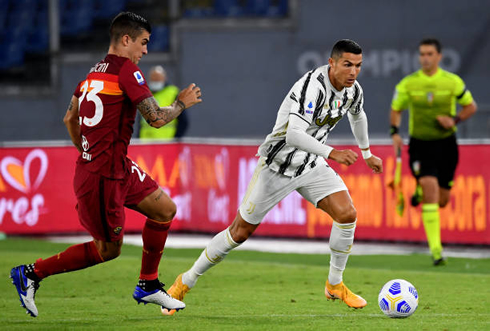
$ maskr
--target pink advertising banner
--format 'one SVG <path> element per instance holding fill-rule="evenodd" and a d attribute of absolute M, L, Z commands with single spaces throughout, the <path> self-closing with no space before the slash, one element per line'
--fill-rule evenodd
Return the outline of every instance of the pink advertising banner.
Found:
<path fill-rule="evenodd" d="M 239 204 L 244 195 L 255 168 L 257 146 L 171 143 L 167 144 L 135 145 L 130 147 L 129 156 L 144 170 L 171 196 L 178 206 L 177 216 L 172 226 L 173 230 L 214 233 L 223 229 L 233 221 Z M 0 230 L 8 234 L 43 234 L 84 232 L 78 221 L 72 184 L 77 151 L 72 147 L 21 147 L 15 148 L 0 148 Z M 421 216 L 420 207 L 414 208 L 408 205 L 416 183 L 409 172 L 406 149 L 403 154 L 404 159 L 402 180 L 406 206 L 403 217 L 398 216 L 395 211 L 396 199 L 391 189 L 386 186 L 393 178 L 395 163 L 392 147 L 388 145 L 372 146 L 372 152 L 383 159 L 385 171 L 383 175 L 374 175 L 360 158 L 353 166 L 347 167 L 330 162 L 331 166 L 340 174 L 349 189 L 358 213 L 356 239 L 390 241 L 425 241 L 425 236 Z M 490 244 L 490 154 L 490 145 L 462 145 L 460 149 L 460 161 L 450 203 L 441 213 L 442 240 L 447 243 Z M 307 202 L 298 193 L 294 192 L 270 211 L 257 231 L 256 235 L 279 237 L 325 238 L 329 236 L 332 221 L 330 217 Z M 142 229 L 144 217 L 128 209 L 125 232 L 138 232 Z M 355 146 L 335 146 L 339 149 L 349 148 L 358 151 Z"/>

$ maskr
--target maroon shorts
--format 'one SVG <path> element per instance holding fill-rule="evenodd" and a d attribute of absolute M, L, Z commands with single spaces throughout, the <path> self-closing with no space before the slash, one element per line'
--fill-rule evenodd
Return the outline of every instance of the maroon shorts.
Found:
<path fill-rule="evenodd" d="M 83 168 L 83 166 L 77 164 L 74 179 L 74 188 L 77 199 L 77 204 L 76 208 L 78 212 L 80 222 L 89 232 L 95 239 L 106 241 L 117 241 L 122 239 L 124 232 L 125 216 L 124 207 L 134 208 L 138 204 L 147 196 L 159 188 L 158 184 L 148 175 L 133 162 L 129 173 L 122 179 L 110 179 L 88 171 Z"/>

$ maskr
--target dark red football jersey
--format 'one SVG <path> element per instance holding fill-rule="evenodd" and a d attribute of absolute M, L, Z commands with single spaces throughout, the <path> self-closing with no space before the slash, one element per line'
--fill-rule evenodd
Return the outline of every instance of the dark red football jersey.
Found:
<path fill-rule="evenodd" d="M 73 95 L 78 98 L 82 145 L 83 151 L 77 162 L 87 170 L 109 178 L 123 178 L 130 167 L 127 160 L 127 150 L 133 131 L 133 126 L 136 114 L 136 105 L 143 100 L 152 96 L 140 69 L 127 58 L 114 55 L 107 55 L 105 59 L 95 65 L 90 71 L 85 80 L 80 81 Z"/>

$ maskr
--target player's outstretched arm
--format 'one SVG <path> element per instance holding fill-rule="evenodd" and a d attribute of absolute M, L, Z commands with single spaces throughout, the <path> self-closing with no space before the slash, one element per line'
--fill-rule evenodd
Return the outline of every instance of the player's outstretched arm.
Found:
<path fill-rule="evenodd" d="M 66 127 L 73 143 L 79 152 L 82 152 L 81 140 L 80 131 L 79 118 L 78 99 L 73 95 L 68 108 L 63 120 Z"/>
<path fill-rule="evenodd" d="M 160 108 L 154 97 L 150 97 L 145 99 L 138 104 L 137 108 L 147 123 L 153 127 L 159 128 L 170 122 L 181 114 L 183 110 L 189 108 L 194 105 L 201 102 L 201 89 L 194 84 L 190 84 L 188 87 L 180 92 L 176 100 L 171 106 Z"/>

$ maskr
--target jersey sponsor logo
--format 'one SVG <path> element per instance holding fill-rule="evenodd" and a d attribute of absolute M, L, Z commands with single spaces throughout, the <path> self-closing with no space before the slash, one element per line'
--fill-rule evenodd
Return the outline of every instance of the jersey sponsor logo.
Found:
<path fill-rule="evenodd" d="M 87 149 L 88 150 L 90 146 L 88 141 L 84 135 L 81 135 L 82 139 L 81 146 L 82 144 L 82 149 L 84 150 L 82 153 L 82 158 L 88 161 L 91 161 L 92 159 L 92 154 L 87 153 Z"/>
<path fill-rule="evenodd" d="M 92 154 L 86 153 L 87 152 L 82 152 L 82 158 L 88 161 L 91 161 L 92 159 Z"/>
<path fill-rule="evenodd" d="M 320 120 L 320 118 L 316 118 L 318 119 L 314 122 L 319 126 L 323 126 L 326 124 L 327 124 L 331 127 L 333 127 L 342 117 L 343 116 L 338 116 L 333 118 L 331 115 L 327 115 L 323 120 Z"/>
<path fill-rule="evenodd" d="M 82 139 L 82 147 L 84 151 L 87 151 L 89 149 L 89 145 L 88 141 L 84 135 L 81 135 Z"/>
<path fill-rule="evenodd" d="M 140 71 L 135 71 L 133 74 L 135 78 L 139 85 L 143 85 L 145 82 L 145 81 L 142 74 L 141 75 Z"/>

